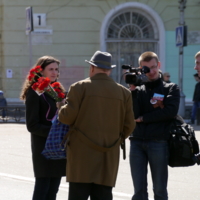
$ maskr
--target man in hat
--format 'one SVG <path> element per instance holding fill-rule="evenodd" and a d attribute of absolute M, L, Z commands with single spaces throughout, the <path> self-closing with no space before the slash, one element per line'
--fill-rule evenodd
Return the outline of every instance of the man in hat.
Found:
<path fill-rule="evenodd" d="M 67 147 L 67 180 L 69 183 L 69 195 L 68 200 L 87 200 L 90 195 L 91 200 L 112 200 L 112 189 L 115 185 L 118 169 L 119 162 L 120 144 L 123 138 L 127 138 L 135 128 L 134 115 L 132 109 L 132 100 L 131 93 L 128 89 L 112 80 L 109 76 L 115 65 L 111 65 L 111 54 L 106 52 L 96 51 L 90 60 L 85 62 L 90 63 L 89 78 L 77 82 L 71 85 L 66 100 L 67 104 L 62 107 L 62 103 L 56 103 L 59 109 L 59 120 L 63 123 L 70 125 L 70 131 L 68 132 Z"/>

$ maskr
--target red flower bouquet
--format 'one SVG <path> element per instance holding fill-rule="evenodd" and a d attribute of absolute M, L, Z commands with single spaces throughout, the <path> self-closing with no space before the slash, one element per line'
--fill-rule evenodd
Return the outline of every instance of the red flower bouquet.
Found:
<path fill-rule="evenodd" d="M 39 74 L 42 70 L 41 66 L 36 66 L 35 68 L 31 69 L 27 78 L 30 82 L 35 82 L 32 85 L 32 89 L 39 95 L 43 94 L 45 92 L 47 93 L 54 99 L 58 102 L 62 101 L 65 97 L 65 95 L 62 90 L 59 82 L 55 82 L 51 84 L 51 82 L 49 78 L 47 77 L 41 77 Z"/>

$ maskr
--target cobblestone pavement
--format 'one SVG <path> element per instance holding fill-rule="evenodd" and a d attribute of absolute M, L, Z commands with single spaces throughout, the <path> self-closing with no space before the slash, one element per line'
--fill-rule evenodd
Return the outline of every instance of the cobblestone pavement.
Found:
<path fill-rule="evenodd" d="M 0 200 L 31 200 L 34 183 L 34 179 L 33 175 L 31 158 L 30 139 L 30 135 L 26 129 L 25 124 L 6 124 L 1 123 L 0 126 L 0 191 Z M 169 200 L 200 200 L 200 192 L 199 188 L 200 182 L 200 166 L 194 165 L 196 166 L 181 168 L 173 168 L 169 167 L 169 180 L 168 184 Z M 113 191 L 114 196 L 114 200 L 130 200 L 133 193 L 133 189 L 131 177 L 130 172 L 128 154 L 129 156 L 129 142 L 127 139 L 127 160 L 120 159 L 120 164 L 118 176 L 116 186 Z M 58 195 L 57 200 L 66 200 L 68 195 L 68 185 L 65 181 L 65 178 L 63 178 Z M 151 178 L 149 172 L 148 177 L 149 183 L 148 187 L 150 200 L 153 200 L 153 196 Z M 198 141 L 200 141 L 200 126 L 194 126 L 196 134 Z"/>

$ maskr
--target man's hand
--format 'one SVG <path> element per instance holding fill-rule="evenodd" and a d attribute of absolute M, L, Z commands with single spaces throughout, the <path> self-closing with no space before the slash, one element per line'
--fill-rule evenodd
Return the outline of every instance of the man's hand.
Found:
<path fill-rule="evenodd" d="M 134 91 L 136 88 L 136 86 L 132 84 L 129 84 L 129 89 L 130 91 Z"/>
<path fill-rule="evenodd" d="M 140 118 L 135 119 L 136 122 L 143 122 L 143 116 L 138 117 Z"/>
<path fill-rule="evenodd" d="M 154 109 L 155 108 L 160 107 L 160 108 L 164 108 L 164 106 L 163 101 L 158 100 L 156 104 L 153 104 Z"/>

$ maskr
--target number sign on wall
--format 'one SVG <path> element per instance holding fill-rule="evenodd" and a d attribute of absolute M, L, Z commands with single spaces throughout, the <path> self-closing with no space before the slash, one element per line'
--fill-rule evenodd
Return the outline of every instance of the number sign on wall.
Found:
<path fill-rule="evenodd" d="M 46 14 L 42 13 L 34 13 L 33 16 L 34 23 L 34 27 L 45 27 L 46 25 Z"/>

